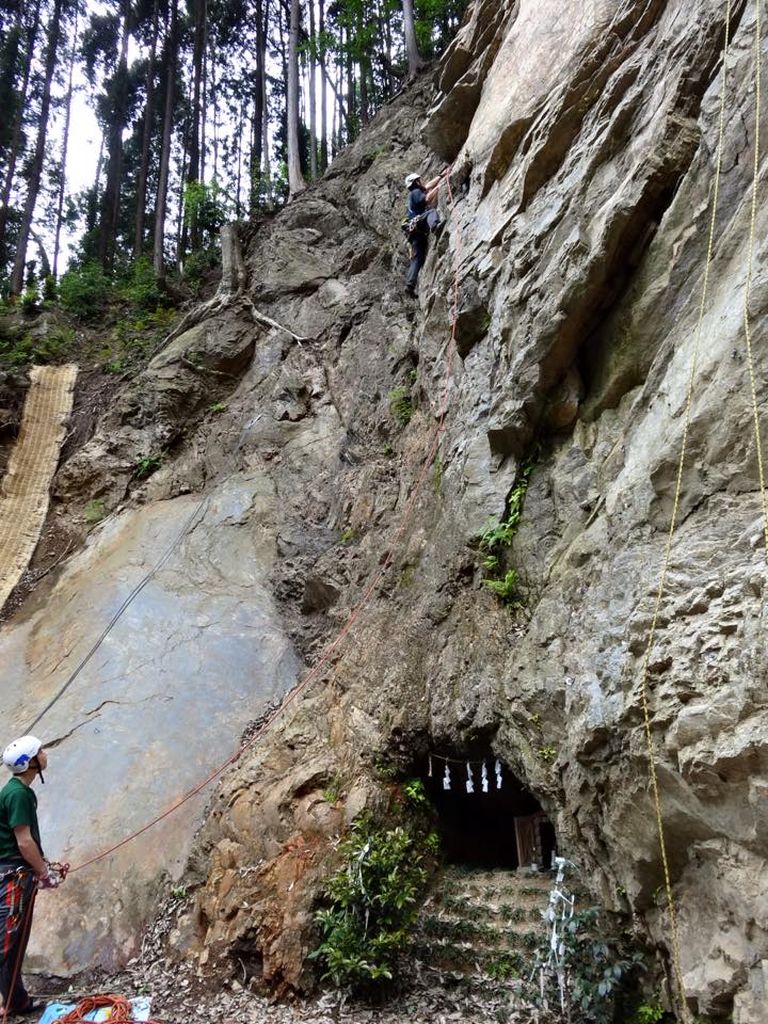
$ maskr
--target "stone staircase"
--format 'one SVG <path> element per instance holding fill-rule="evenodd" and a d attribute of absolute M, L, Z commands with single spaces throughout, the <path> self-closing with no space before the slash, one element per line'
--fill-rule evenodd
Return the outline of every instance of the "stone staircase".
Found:
<path fill-rule="evenodd" d="M 418 973 L 436 973 L 444 983 L 473 987 L 487 984 L 514 983 L 515 979 L 530 973 L 535 959 L 535 952 L 547 940 L 541 914 L 547 905 L 552 884 L 551 875 L 503 870 L 474 869 L 459 865 L 443 869 L 422 909 L 416 929 L 412 953 Z"/>

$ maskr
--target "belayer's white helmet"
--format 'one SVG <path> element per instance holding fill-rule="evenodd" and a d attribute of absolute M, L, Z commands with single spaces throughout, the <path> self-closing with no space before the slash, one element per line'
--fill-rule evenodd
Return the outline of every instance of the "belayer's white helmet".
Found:
<path fill-rule="evenodd" d="M 3 763 L 14 774 L 20 774 L 27 770 L 29 763 L 39 752 L 42 747 L 42 742 L 33 735 L 26 735 L 11 742 L 3 752 Z"/>
<path fill-rule="evenodd" d="M 410 189 L 412 185 L 419 181 L 421 176 L 416 173 L 411 173 L 406 177 L 405 182 L 406 187 Z"/>

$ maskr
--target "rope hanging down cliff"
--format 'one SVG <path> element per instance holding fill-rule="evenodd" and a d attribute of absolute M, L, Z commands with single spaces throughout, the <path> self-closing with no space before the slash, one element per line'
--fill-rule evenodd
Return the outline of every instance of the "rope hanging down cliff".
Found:
<path fill-rule="evenodd" d="M 658 777 L 656 748 L 653 740 L 650 708 L 649 665 L 670 565 L 672 544 L 678 518 L 684 468 L 687 449 L 699 349 L 708 296 L 710 268 L 713 259 L 724 146 L 725 105 L 728 57 L 731 39 L 731 0 L 726 0 L 725 32 L 718 123 L 718 141 L 715 174 L 712 189 L 709 228 L 701 298 L 687 389 L 682 440 L 677 469 L 672 513 L 666 541 L 652 618 L 641 671 L 641 696 L 649 775 L 655 813 L 670 925 L 674 974 L 683 1024 L 690 1024 L 691 1018 L 685 995 L 677 910 L 673 891 Z M 760 0 L 755 0 L 755 89 L 756 103 L 753 171 L 746 281 L 744 293 L 743 317 L 751 391 L 752 413 L 757 459 L 766 560 L 768 560 L 768 507 L 750 326 L 749 308 L 755 235 L 757 189 L 759 173 L 759 145 L 761 78 L 761 33 Z"/>
<path fill-rule="evenodd" d="M 269 714 L 256 731 L 238 750 L 174 803 L 143 826 L 103 851 L 70 868 L 71 872 L 79 871 L 105 858 L 150 830 L 208 787 L 249 749 L 256 745 L 269 729 L 286 711 L 318 678 L 325 667 L 350 633 L 394 560 L 394 555 L 413 517 L 417 503 L 422 494 L 429 470 L 437 454 L 441 440 L 446 428 L 446 418 L 451 388 L 458 322 L 459 294 L 461 279 L 462 240 L 450 175 L 446 175 L 451 220 L 455 229 L 455 242 L 453 252 L 453 271 L 451 293 L 451 330 L 447 348 L 446 366 L 437 424 L 401 521 L 378 568 L 337 636 L 324 648 L 315 664 L 297 686 L 292 689 L 274 711 Z M 187 531 L 186 525 L 176 543 L 176 547 Z M 193 518 L 199 511 L 199 507 L 193 514 Z"/>

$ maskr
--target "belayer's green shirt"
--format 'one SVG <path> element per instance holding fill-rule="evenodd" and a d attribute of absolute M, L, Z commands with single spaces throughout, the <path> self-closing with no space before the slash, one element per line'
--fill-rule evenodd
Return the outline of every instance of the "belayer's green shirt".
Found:
<path fill-rule="evenodd" d="M 24 866 L 26 862 L 20 853 L 13 829 L 18 826 L 29 825 L 32 836 L 43 854 L 37 816 L 37 798 L 32 789 L 16 777 L 12 777 L 0 791 L 0 864 Z"/>

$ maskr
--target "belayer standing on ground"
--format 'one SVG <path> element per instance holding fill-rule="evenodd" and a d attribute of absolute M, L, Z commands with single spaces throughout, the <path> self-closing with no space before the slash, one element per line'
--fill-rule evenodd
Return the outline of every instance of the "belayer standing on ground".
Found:
<path fill-rule="evenodd" d="M 3 762 L 14 775 L 0 791 L 0 994 L 7 1013 L 23 1014 L 42 1013 L 43 1004 L 31 999 L 23 984 L 21 971 L 31 928 L 35 896 L 38 888 L 53 888 L 59 884 L 60 878 L 44 858 L 37 817 L 37 798 L 31 787 L 33 782 L 47 768 L 47 755 L 37 737 L 28 735 L 11 742 L 3 752 Z"/>
<path fill-rule="evenodd" d="M 447 170 L 427 183 L 423 182 L 420 175 L 413 173 L 406 177 L 405 184 L 409 192 L 405 228 L 411 251 L 411 259 L 406 279 L 406 292 L 412 296 L 416 294 L 416 287 L 420 271 L 425 262 L 429 244 L 429 235 L 438 231 L 443 224 L 439 213 L 432 205 L 438 194 L 442 179 Z"/>

